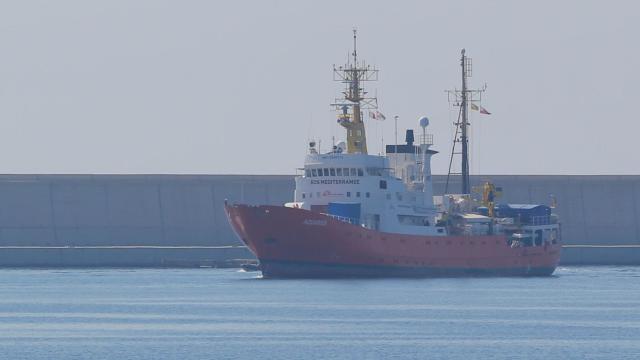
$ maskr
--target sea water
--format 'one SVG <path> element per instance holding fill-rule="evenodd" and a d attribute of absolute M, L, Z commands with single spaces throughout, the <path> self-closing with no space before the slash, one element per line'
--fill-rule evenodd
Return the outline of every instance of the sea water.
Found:
<path fill-rule="evenodd" d="M 268 280 L 259 278 L 259 273 L 249 273 L 231 269 L 144 269 L 0 270 L 0 359 L 399 359 L 640 359 L 640 267 L 561 267 L 553 277 L 534 278 L 357 279 L 341 280 Z"/>

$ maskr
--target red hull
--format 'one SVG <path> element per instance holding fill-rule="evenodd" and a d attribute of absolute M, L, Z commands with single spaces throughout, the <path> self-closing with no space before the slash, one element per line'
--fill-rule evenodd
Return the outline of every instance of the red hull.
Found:
<path fill-rule="evenodd" d="M 225 205 L 229 220 L 236 233 L 260 261 L 264 277 L 321 277 L 344 276 L 449 276 L 494 275 L 504 276 L 551 275 L 559 263 L 561 244 L 538 247 L 510 248 L 504 235 L 486 236 L 427 236 L 405 235 L 379 232 L 343 222 L 322 214 L 300 209 L 272 206 Z"/>

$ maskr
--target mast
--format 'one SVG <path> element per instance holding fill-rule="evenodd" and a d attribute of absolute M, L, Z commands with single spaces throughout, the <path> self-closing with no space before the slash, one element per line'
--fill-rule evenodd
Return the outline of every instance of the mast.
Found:
<path fill-rule="evenodd" d="M 362 82 L 367 81 L 376 81 L 378 76 L 378 70 L 362 62 L 358 63 L 357 52 L 357 30 L 353 29 L 353 44 L 352 61 L 342 66 L 336 68 L 334 64 L 334 80 L 339 81 L 345 84 L 344 97 L 340 99 L 336 99 L 334 105 L 338 111 L 342 111 L 338 115 L 338 123 L 347 130 L 347 153 L 358 153 L 367 154 L 367 149 L 365 128 L 362 116 L 362 110 L 367 109 L 377 109 L 377 98 L 373 97 L 367 97 L 367 93 L 362 86 Z"/>
<path fill-rule="evenodd" d="M 470 184 L 469 157 L 469 143 L 468 128 L 470 125 L 468 117 L 469 104 L 476 102 L 481 101 L 481 96 L 487 87 L 480 89 L 468 89 L 468 79 L 472 74 L 472 65 L 471 58 L 467 57 L 465 49 L 462 49 L 460 62 L 461 70 L 462 89 L 447 90 L 449 101 L 454 106 L 459 107 L 458 120 L 457 118 L 456 127 L 449 166 L 449 169 L 445 186 L 445 193 L 448 193 L 450 175 L 461 175 L 461 194 L 470 194 L 471 189 Z M 455 155 L 461 155 L 461 160 L 460 173 L 456 173 L 452 172 L 453 160 Z M 461 142 L 461 150 L 456 153 L 456 144 Z"/>
<path fill-rule="evenodd" d="M 470 76 L 470 65 L 467 70 L 467 59 L 465 55 L 465 49 L 462 49 L 461 54 L 462 81 L 461 106 L 462 121 L 461 128 L 462 164 L 461 162 L 462 189 L 462 194 L 470 194 L 469 175 L 469 165 L 468 142 L 467 130 L 468 120 L 467 88 L 467 75 Z M 468 70 L 469 74 L 466 74 Z"/>

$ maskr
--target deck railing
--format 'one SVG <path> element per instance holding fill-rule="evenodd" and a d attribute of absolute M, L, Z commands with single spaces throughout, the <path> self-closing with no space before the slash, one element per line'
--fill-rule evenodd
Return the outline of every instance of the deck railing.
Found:
<path fill-rule="evenodd" d="M 419 137 L 420 144 L 431 145 L 433 145 L 433 134 L 420 134 Z"/>
<path fill-rule="evenodd" d="M 532 225 L 548 225 L 551 223 L 550 218 L 550 216 L 531 216 L 530 219 L 529 224 Z"/>
<path fill-rule="evenodd" d="M 322 214 L 333 218 L 340 221 L 352 224 L 358 224 L 358 222 L 356 219 L 342 216 L 325 213 L 322 213 Z"/>

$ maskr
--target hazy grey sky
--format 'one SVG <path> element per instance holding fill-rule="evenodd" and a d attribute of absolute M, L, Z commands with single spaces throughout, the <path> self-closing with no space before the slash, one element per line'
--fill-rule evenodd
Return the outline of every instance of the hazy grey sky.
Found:
<path fill-rule="evenodd" d="M 632 1 L 362 1 L 358 2 L 334 1 L 0 1 L 0 173 L 203 173 L 288 174 L 303 163 L 308 137 L 322 138 L 324 144 L 344 136 L 329 105 L 342 88 L 332 81 L 332 64 L 342 64 L 351 49 L 351 28 L 359 28 L 359 55 L 381 69 L 380 80 L 367 89 L 377 95 L 387 122 L 368 125 L 370 151 L 379 152 L 381 133 L 389 142 L 393 140 L 393 115 L 400 115 L 399 128 L 416 127 L 419 116 L 429 115 L 439 155 L 434 158 L 434 173 L 446 173 L 453 121 L 444 90 L 459 85 L 459 51 L 464 46 L 473 61 L 472 86 L 489 85 L 482 104 L 494 114 L 481 117 L 474 112 L 472 172 L 490 174 L 639 174 L 640 166 L 637 149 L 640 64 L 638 5 Z"/>

